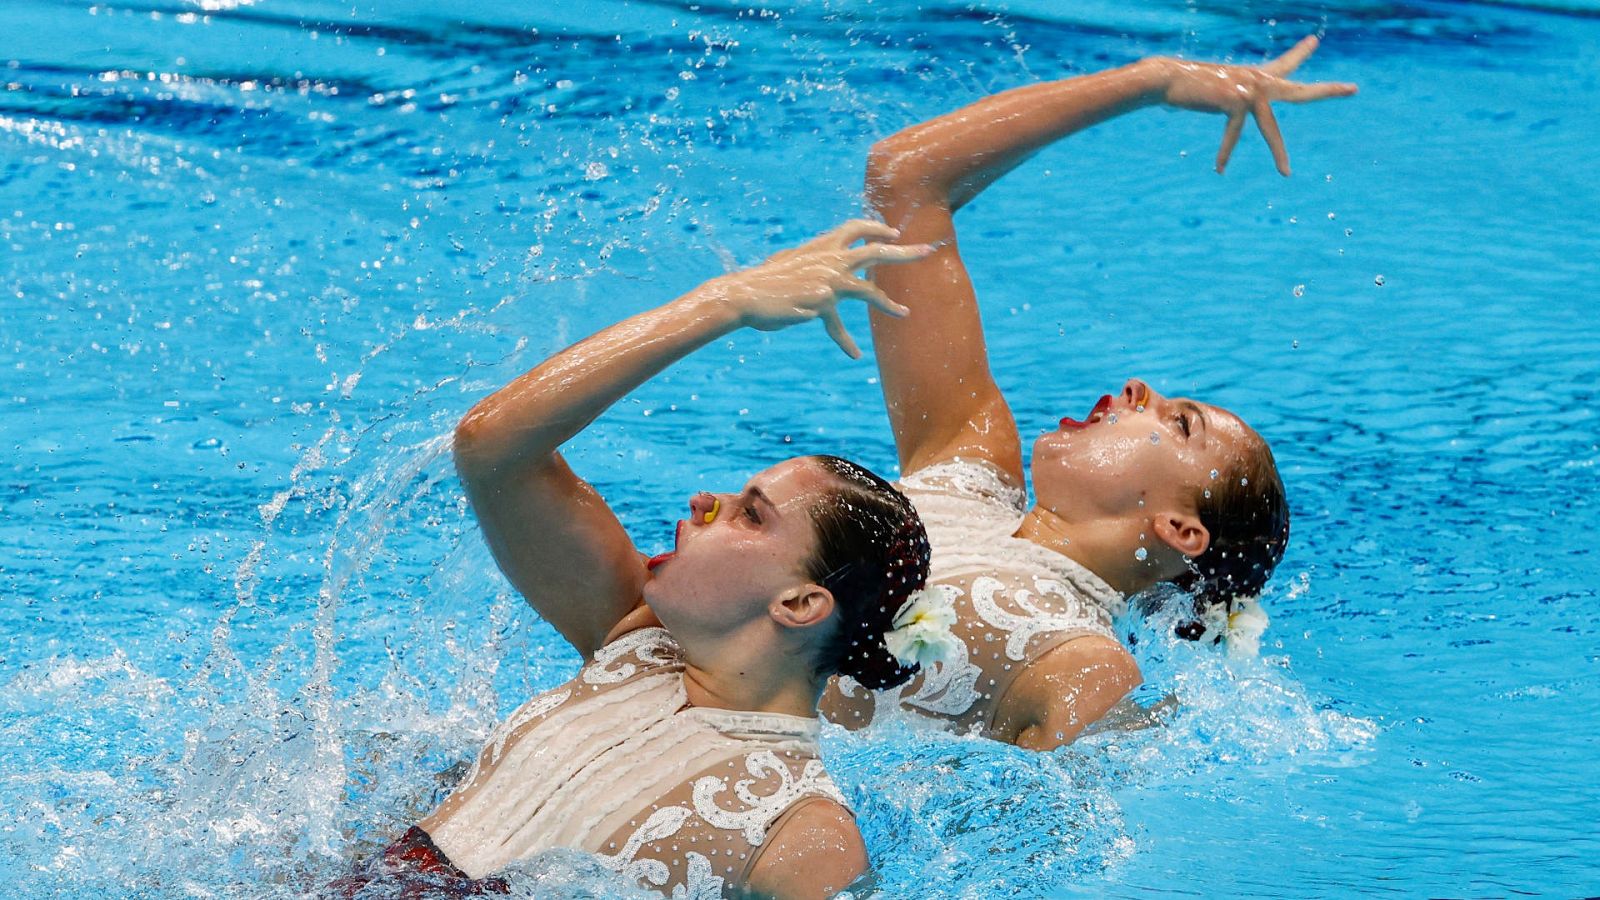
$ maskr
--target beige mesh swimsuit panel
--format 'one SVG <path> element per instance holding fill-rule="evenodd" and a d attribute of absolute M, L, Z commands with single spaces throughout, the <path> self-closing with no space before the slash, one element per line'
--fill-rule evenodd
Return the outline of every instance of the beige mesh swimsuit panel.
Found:
<path fill-rule="evenodd" d="M 943 592 L 958 613 L 953 631 L 964 652 L 949 661 L 934 664 L 901 688 L 887 692 L 871 692 L 847 678 L 836 679 L 829 708 L 869 722 L 888 703 L 949 723 L 956 731 L 984 733 L 993 723 L 999 700 L 1026 666 L 1060 644 L 1084 634 L 1114 636 L 1112 620 L 1126 606 L 1123 598 L 1100 578 L 1063 555 L 1014 536 L 1026 511 L 1025 494 L 998 469 L 985 461 L 956 459 L 921 469 L 902 479 L 900 488 L 914 504 L 926 527 L 932 551 L 928 589 Z"/>
<path fill-rule="evenodd" d="M 624 877 L 676 897 L 715 898 L 744 884 L 773 825 L 801 804 L 819 798 L 845 803 L 818 759 L 816 718 L 687 707 L 678 647 L 663 628 L 646 628 L 624 635 L 600 650 L 572 681 L 529 700 L 497 728 L 462 784 L 425 825 L 436 845 L 466 873 L 477 878 L 546 849 L 571 846 L 597 854 Z"/>

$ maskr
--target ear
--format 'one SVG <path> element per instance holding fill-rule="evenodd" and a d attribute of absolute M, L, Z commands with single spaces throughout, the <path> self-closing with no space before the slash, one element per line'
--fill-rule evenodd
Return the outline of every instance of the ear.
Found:
<path fill-rule="evenodd" d="M 769 615 L 780 625 L 791 628 L 805 628 L 820 624 L 828 619 L 834 611 L 835 601 L 830 591 L 816 584 L 803 584 L 780 594 L 769 606 Z"/>
<path fill-rule="evenodd" d="M 1210 537 L 1208 530 L 1201 523 L 1197 515 L 1191 513 L 1173 512 L 1166 512 L 1155 515 L 1152 525 L 1155 535 L 1163 542 L 1184 556 L 1193 559 L 1199 557 L 1209 547 Z"/>

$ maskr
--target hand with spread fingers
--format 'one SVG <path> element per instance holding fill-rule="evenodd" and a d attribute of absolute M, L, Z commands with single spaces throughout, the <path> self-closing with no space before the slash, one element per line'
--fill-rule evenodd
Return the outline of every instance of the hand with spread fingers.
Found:
<path fill-rule="evenodd" d="M 831 338 L 852 358 L 860 358 L 861 352 L 839 318 L 837 305 L 842 298 L 858 298 L 890 316 L 902 317 L 910 310 L 888 298 L 878 287 L 855 272 L 878 264 L 915 261 L 934 251 L 929 245 L 903 246 L 883 242 L 898 239 L 900 232 L 881 223 L 862 219 L 846 223 L 794 249 L 778 252 L 760 265 L 716 279 L 708 286 L 722 293 L 737 312 L 742 325 L 769 332 L 814 319 L 822 319 Z M 860 246 L 850 246 L 860 239 L 868 242 Z"/>
<path fill-rule="evenodd" d="M 1270 148 L 1278 171 L 1286 177 L 1290 174 L 1289 156 L 1271 106 L 1273 100 L 1299 103 L 1353 95 L 1357 90 L 1356 84 L 1336 82 L 1302 83 L 1287 79 L 1317 48 L 1319 43 L 1315 36 L 1307 36 L 1281 56 L 1261 66 L 1224 65 L 1163 58 L 1168 80 L 1163 99 L 1169 105 L 1179 108 L 1226 114 L 1228 119 L 1216 160 L 1216 171 L 1223 172 L 1238 141 L 1247 115 L 1253 116 L 1260 131 Z"/>

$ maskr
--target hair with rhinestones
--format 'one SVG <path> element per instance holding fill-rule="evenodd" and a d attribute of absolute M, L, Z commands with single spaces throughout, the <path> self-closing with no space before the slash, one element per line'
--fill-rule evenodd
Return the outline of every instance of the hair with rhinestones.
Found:
<path fill-rule="evenodd" d="M 1289 536 L 1290 516 L 1283 485 L 1270 450 L 1264 441 L 1256 439 L 1248 452 L 1221 477 L 1199 491 L 1197 506 L 1199 518 L 1211 536 L 1207 549 L 1193 560 L 1191 571 L 1175 583 L 1194 595 L 1195 613 L 1203 619 L 1206 610 L 1222 604 L 1230 612 L 1236 599 L 1259 595 L 1284 553 Z M 1206 632 L 1200 622 L 1191 622 L 1178 627 L 1178 635 L 1194 640 Z"/>
<path fill-rule="evenodd" d="M 924 586 L 928 575 L 930 551 L 925 529 L 912 504 L 890 483 L 862 467 L 838 457 L 821 455 L 810 458 L 835 477 L 835 482 L 812 506 L 811 514 L 817 538 L 816 550 L 807 564 L 808 575 L 833 595 L 839 624 L 830 641 L 820 651 L 817 668 L 820 675 L 847 675 L 866 687 L 881 690 L 901 685 L 916 673 L 917 666 L 902 666 L 885 647 L 884 634 L 893 628 L 893 619 L 910 596 Z"/>

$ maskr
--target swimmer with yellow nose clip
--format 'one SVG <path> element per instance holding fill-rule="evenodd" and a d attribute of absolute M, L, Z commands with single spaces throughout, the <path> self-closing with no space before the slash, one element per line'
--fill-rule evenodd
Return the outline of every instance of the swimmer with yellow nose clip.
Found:
<path fill-rule="evenodd" d="M 856 271 L 926 257 L 932 247 L 895 245 L 898 232 L 880 223 L 856 220 L 744 271 L 719 276 L 671 302 L 632 317 L 560 352 L 474 406 L 453 434 L 456 468 L 493 557 L 511 583 L 584 659 L 571 680 L 531 698 L 496 728 L 459 787 L 363 872 L 335 884 L 336 892 L 351 898 L 376 882 L 389 892 L 455 896 L 511 890 L 497 872 L 558 846 L 591 852 L 623 880 L 671 896 L 831 897 L 863 872 L 868 858 L 852 814 L 819 758 L 817 700 L 833 674 L 886 689 L 901 684 L 932 658 L 939 618 L 922 597 L 930 553 L 925 531 L 910 502 L 882 477 L 833 455 L 793 458 L 756 473 L 738 492 L 693 494 L 670 553 L 646 560 L 595 488 L 575 475 L 558 449 L 622 397 L 681 357 L 740 328 L 775 330 L 819 319 L 846 355 L 861 355 L 837 315 L 840 301 L 857 298 L 891 316 L 907 313 Z"/>

